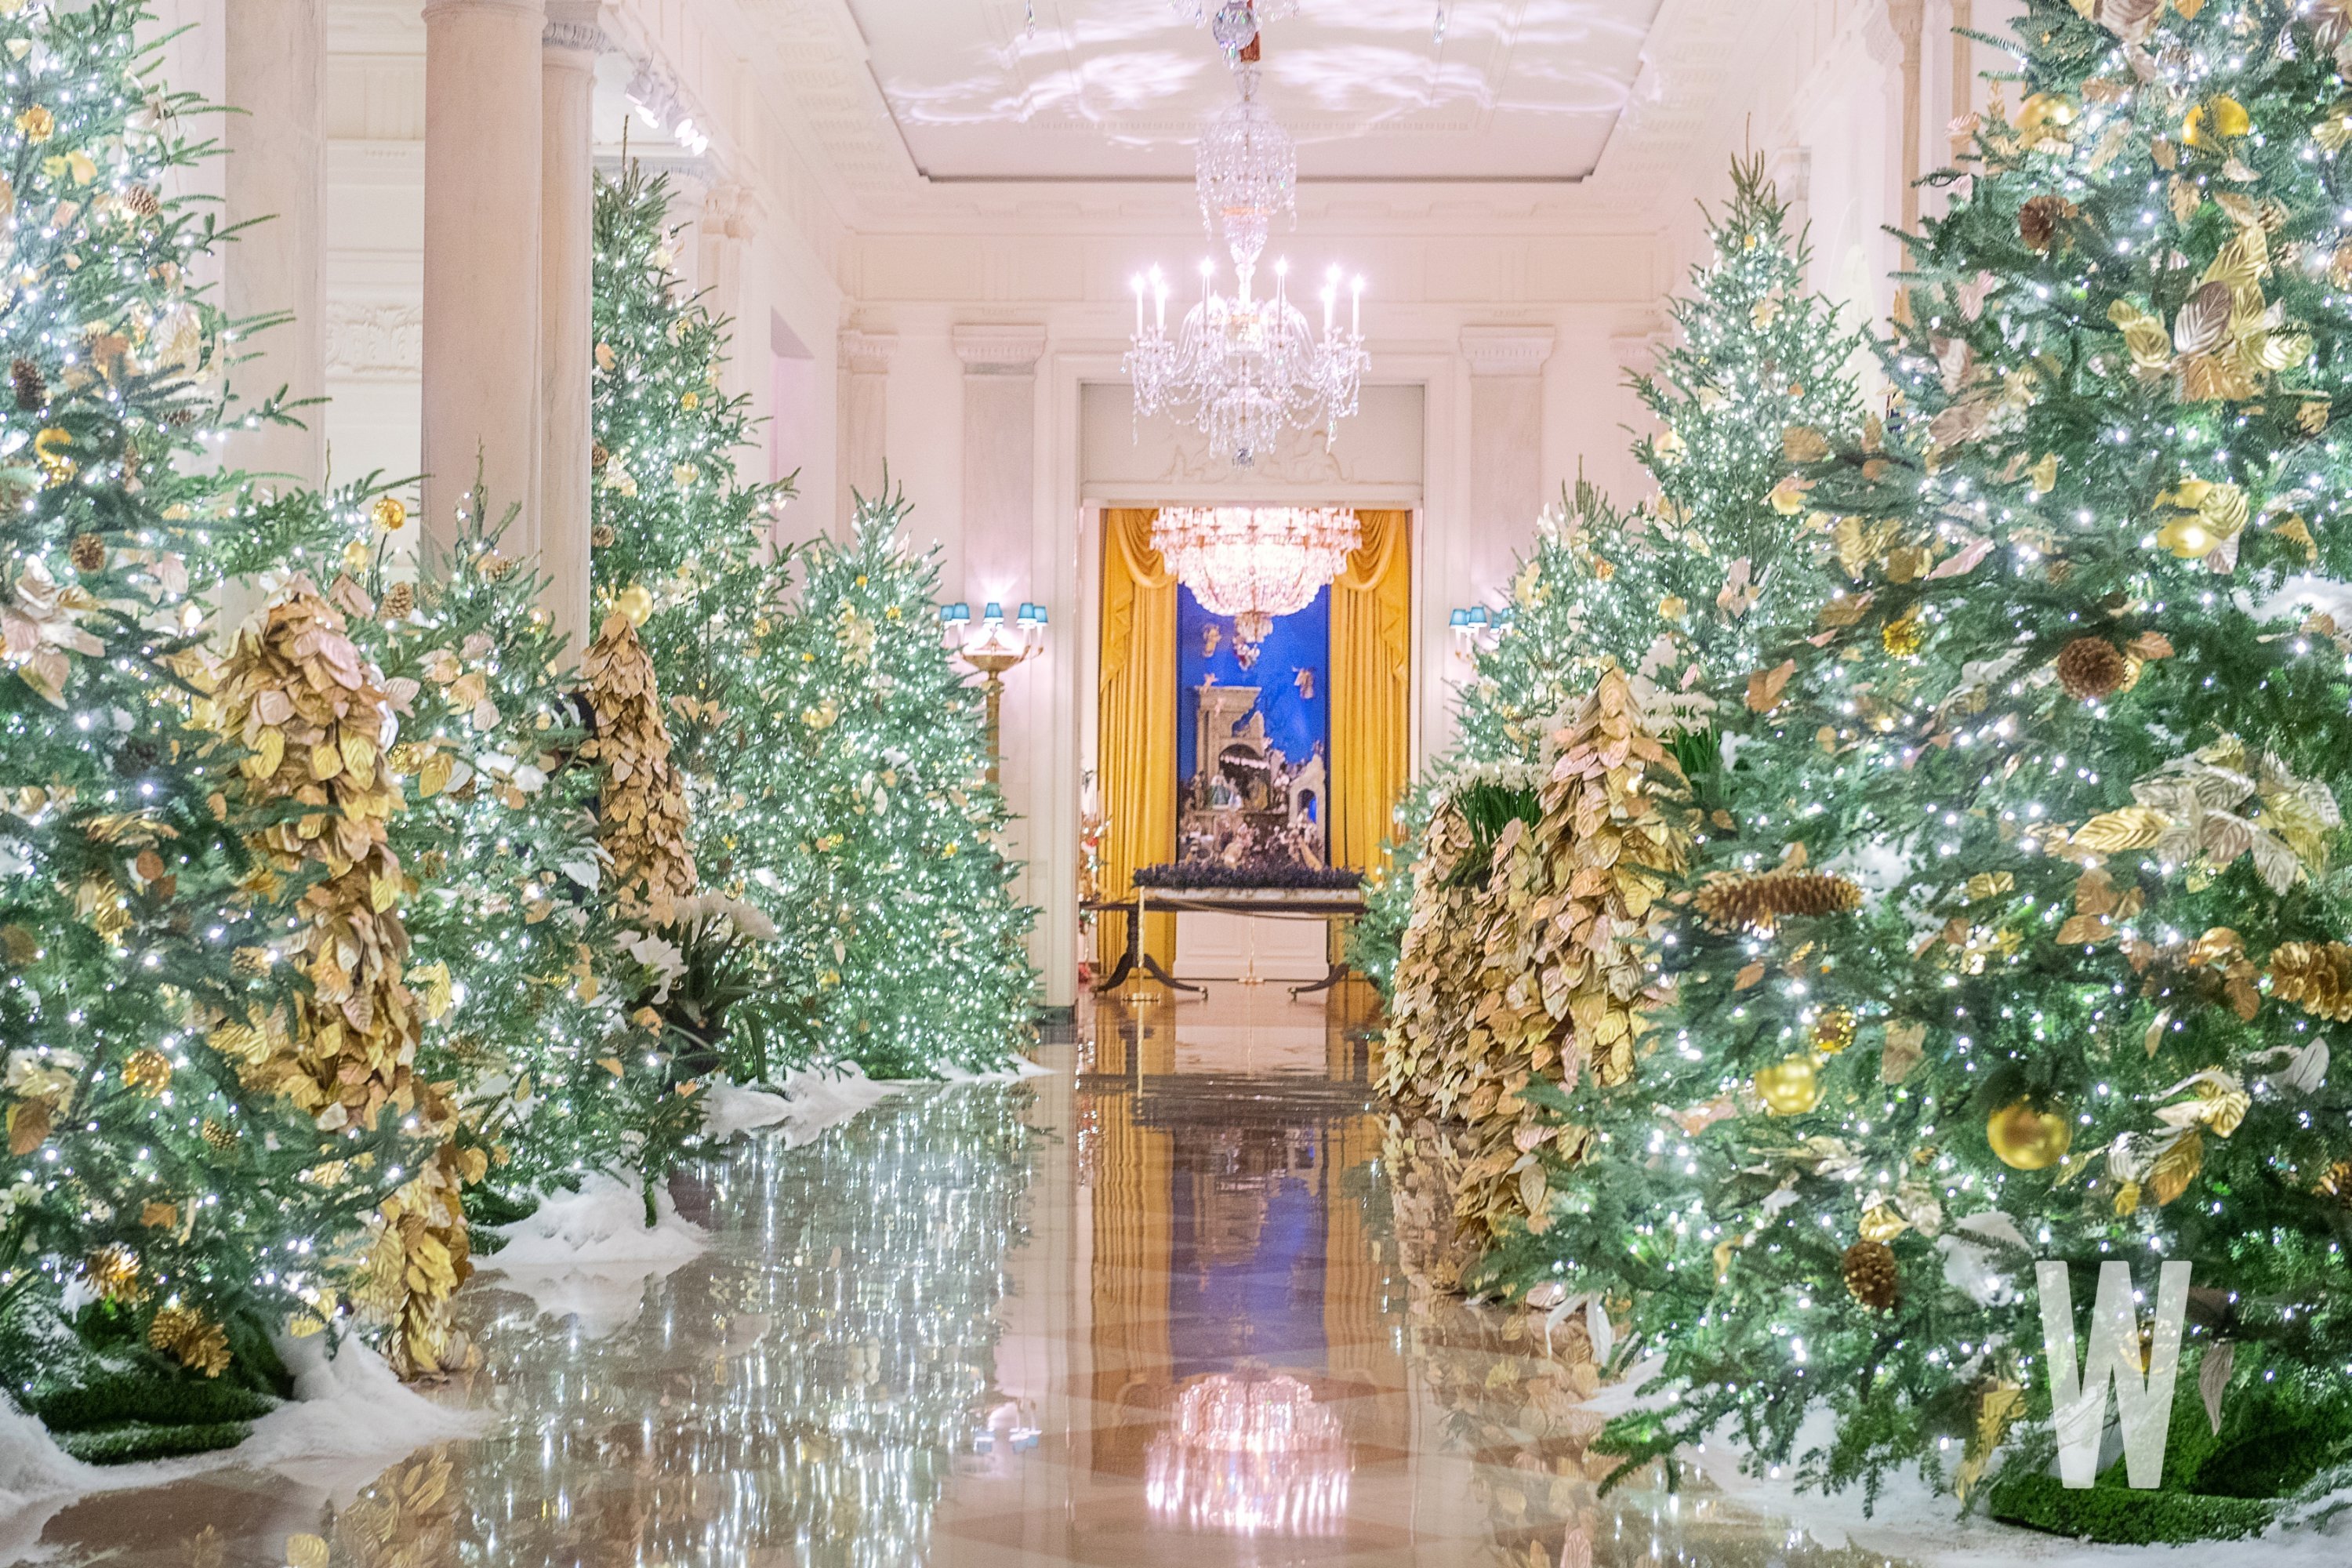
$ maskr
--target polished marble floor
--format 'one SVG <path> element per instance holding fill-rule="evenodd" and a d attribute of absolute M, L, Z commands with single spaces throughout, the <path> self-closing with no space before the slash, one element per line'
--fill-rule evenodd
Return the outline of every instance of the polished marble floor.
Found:
<path fill-rule="evenodd" d="M 1595 1382 L 1579 1334 L 1436 1297 L 1415 1282 L 1414 1204 L 1368 1094 L 1363 995 L 1294 1004 L 1280 988 L 1221 985 L 1207 1002 L 1126 1004 L 1082 1018 L 1077 1043 L 1044 1048 L 1051 1075 L 1019 1084 L 912 1089 L 801 1149 L 756 1135 L 676 1185 L 681 1209 L 713 1228 L 711 1250 L 663 1276 L 561 1297 L 576 1313 L 559 1318 L 489 1275 L 467 1289 L 483 1368 L 439 1396 L 481 1411 L 481 1436 L 419 1450 L 370 1477 L 221 1471 L 170 1487 L 102 1496 L 55 1511 L 12 1536 L 41 1562 L 223 1568 L 320 1561 L 359 1568 L 1007 1568 L 1068 1563 L 1137 1568 L 1295 1564 L 1865 1568 L 1885 1557 L 1823 1546 L 1719 1498 L 1637 1485 L 1598 1498 L 1584 1447 L 1597 1421 L 1575 1407 Z"/>

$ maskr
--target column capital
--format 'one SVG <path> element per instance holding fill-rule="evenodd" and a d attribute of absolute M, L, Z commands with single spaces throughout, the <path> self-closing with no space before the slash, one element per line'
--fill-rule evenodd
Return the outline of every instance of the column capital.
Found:
<path fill-rule="evenodd" d="M 446 16 L 460 15 L 501 16 L 543 23 L 547 14 L 547 0 L 426 0 L 422 10 L 422 17 L 428 25 Z"/>
<path fill-rule="evenodd" d="M 1046 329 L 1042 325 L 1013 324 L 959 324 L 952 329 L 951 339 L 955 353 L 969 374 L 1030 374 L 1046 347 Z"/>
<path fill-rule="evenodd" d="M 838 334 L 838 349 L 841 364 L 852 374 L 887 375 L 898 344 L 896 334 L 845 328 Z"/>
<path fill-rule="evenodd" d="M 1556 335 L 1552 327 L 1545 326 L 1469 326 L 1461 330 L 1460 349 L 1474 376 L 1530 376 L 1539 374 L 1553 348 Z"/>
<path fill-rule="evenodd" d="M 756 237 L 762 210 L 756 191 L 747 184 L 734 181 L 720 181 L 710 185 L 704 195 L 699 221 L 708 231 L 731 240 L 749 240 Z"/>

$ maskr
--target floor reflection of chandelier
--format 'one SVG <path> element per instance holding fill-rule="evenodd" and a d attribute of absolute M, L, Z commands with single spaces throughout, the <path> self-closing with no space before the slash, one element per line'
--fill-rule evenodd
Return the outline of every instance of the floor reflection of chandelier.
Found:
<path fill-rule="evenodd" d="M 1297 1379 L 1284 1375 L 1217 1373 L 1188 1388 L 1180 1397 L 1167 1430 L 1153 1438 L 1147 1454 L 1147 1499 L 1155 1517 L 1195 1529 L 1253 1535 L 1322 1536 L 1339 1533 L 1348 1500 L 1349 1464 L 1346 1437 L 1335 1415 L 1315 1404 L 1312 1391 Z"/>
<path fill-rule="evenodd" d="M 1236 652 L 1249 668 L 1275 618 L 1305 608 L 1343 568 L 1347 555 L 1361 543 L 1361 523 L 1353 512 L 1340 508 L 1165 508 L 1156 517 L 1151 542 L 1175 575 L 1211 614 L 1233 618 Z"/>
<path fill-rule="evenodd" d="M 1264 299 L 1255 293 L 1255 269 L 1275 218 L 1296 213 L 1296 148 L 1288 135 L 1255 98 L 1259 68 L 1254 61 L 1234 67 L 1239 97 L 1204 130 L 1196 152 L 1196 183 L 1205 224 L 1224 238 L 1237 278 L 1231 296 L 1216 289 L 1214 260 L 1202 263 L 1200 300 L 1185 311 L 1172 337 L 1166 323 L 1171 284 L 1158 268 L 1131 280 L 1136 310 L 1135 333 L 1124 367 L 1133 382 L 1139 415 L 1175 409 L 1199 426 L 1236 467 L 1248 467 L 1288 428 L 1323 430 L 1328 444 L 1340 421 L 1357 412 L 1361 374 L 1368 363 L 1360 332 L 1361 276 L 1349 283 L 1345 325 L 1339 320 L 1342 271 L 1332 267 L 1320 291 L 1321 333 L 1318 340 L 1306 314 L 1288 301 L 1286 260 L 1275 263 L 1275 289 Z"/>

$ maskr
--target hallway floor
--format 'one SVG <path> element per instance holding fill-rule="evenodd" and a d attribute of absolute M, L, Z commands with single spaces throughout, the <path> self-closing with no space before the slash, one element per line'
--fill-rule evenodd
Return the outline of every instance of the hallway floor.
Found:
<path fill-rule="evenodd" d="M 1381 1120 L 1370 1110 L 1360 995 L 1293 1004 L 1280 987 L 1219 986 L 1209 1001 L 1108 1007 L 1027 1084 L 913 1089 L 799 1150 L 757 1133 L 677 1189 L 681 1210 L 712 1226 L 711 1249 L 657 1279 L 554 1286 L 581 1315 L 556 1319 L 491 1275 L 467 1289 L 483 1368 L 444 1397 L 482 1412 L 481 1436 L 421 1450 L 370 1479 L 223 1470 L 172 1486 L 91 1498 L 0 1537 L 46 1562 L 170 1568 L 613 1565 L 848 1568 L 1292 1564 L 1864 1568 L 1886 1557 L 1820 1546 L 1713 1496 L 1634 1488 L 1598 1500 L 1584 1458 L 1594 1418 L 1573 1408 L 1593 1382 L 1578 1331 L 1546 1342 L 1538 1321 L 1430 1296 L 1401 1266 Z"/>

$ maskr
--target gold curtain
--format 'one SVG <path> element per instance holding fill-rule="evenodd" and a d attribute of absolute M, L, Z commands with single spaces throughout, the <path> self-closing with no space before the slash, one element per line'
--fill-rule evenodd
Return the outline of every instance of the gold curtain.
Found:
<path fill-rule="evenodd" d="M 1333 583 L 1329 626 L 1331 759 L 1331 864 L 1365 872 L 1374 868 L 1407 783 L 1410 760 L 1411 643 L 1410 511 L 1369 509 L 1358 511 L 1363 540 Z"/>
<path fill-rule="evenodd" d="M 1176 580 L 1150 543 L 1155 509 L 1115 508 L 1104 511 L 1103 584 L 1097 742 L 1097 784 L 1106 822 L 1102 846 L 1102 888 L 1106 899 L 1131 897 L 1136 868 L 1173 860 L 1176 847 Z M 1171 969 L 1174 960 L 1174 915 L 1151 915 L 1145 921 L 1144 949 Z M 1125 951 L 1129 916 L 1106 912 L 1101 917 L 1098 959 L 1108 968 Z"/>

